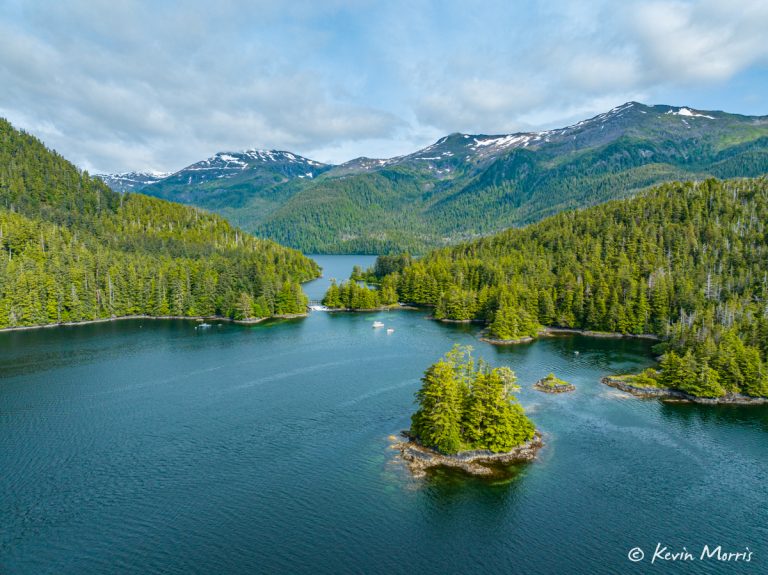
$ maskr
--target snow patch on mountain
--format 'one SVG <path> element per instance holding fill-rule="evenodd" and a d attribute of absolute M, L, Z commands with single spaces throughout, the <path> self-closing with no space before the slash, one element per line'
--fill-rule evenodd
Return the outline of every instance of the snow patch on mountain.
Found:
<path fill-rule="evenodd" d="M 712 116 L 700 113 L 686 107 L 683 107 L 676 110 L 674 109 L 670 110 L 665 114 L 672 115 L 676 115 L 688 117 L 701 117 L 711 119 L 717 119 Z"/>

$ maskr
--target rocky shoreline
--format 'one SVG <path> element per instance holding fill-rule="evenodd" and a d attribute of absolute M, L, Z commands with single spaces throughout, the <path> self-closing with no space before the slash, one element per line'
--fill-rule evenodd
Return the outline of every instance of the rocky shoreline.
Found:
<path fill-rule="evenodd" d="M 307 313 L 299 314 L 282 314 L 268 317 L 237 320 L 223 316 L 184 316 L 172 315 L 162 316 L 140 315 L 118 316 L 89 320 L 43 324 L 28 326 L 20 326 L 0 328 L 0 332 L 22 331 L 38 329 L 53 328 L 65 326 L 77 326 L 118 321 L 143 319 L 150 320 L 181 320 L 204 321 L 216 321 L 232 323 L 244 325 L 254 325 L 270 319 L 291 319 L 307 317 Z"/>
<path fill-rule="evenodd" d="M 547 384 L 547 378 L 543 378 L 534 383 L 533 388 L 544 393 L 553 393 L 551 394 L 565 393 L 575 391 L 576 387 L 572 384 L 565 382 L 561 384 Z"/>
<path fill-rule="evenodd" d="M 533 342 L 536 338 L 529 336 L 524 336 L 524 337 L 506 340 L 496 339 L 483 336 L 479 338 L 480 341 L 494 345 L 513 345 L 517 344 Z"/>
<path fill-rule="evenodd" d="M 678 390 L 667 388 L 641 387 L 636 386 L 620 380 L 607 376 L 600 380 L 603 384 L 620 390 L 641 398 L 654 398 L 669 402 L 695 403 L 709 405 L 721 405 L 725 404 L 736 405 L 755 405 L 768 404 L 768 398 L 760 397 L 752 397 L 739 394 L 730 393 L 718 398 L 707 398 L 694 396 Z"/>
<path fill-rule="evenodd" d="M 614 339 L 644 339 L 658 341 L 662 338 L 654 334 L 625 334 L 618 332 L 602 332 L 589 330 L 585 330 L 573 328 L 546 327 L 539 333 L 543 335 L 572 334 L 577 334 L 592 337 L 596 337 Z"/>
<path fill-rule="evenodd" d="M 373 308 L 328 308 L 323 311 L 332 312 L 367 313 L 381 311 L 408 310 L 418 310 L 419 308 L 406 304 L 400 304 L 398 303 L 385 306 L 381 306 Z"/>
<path fill-rule="evenodd" d="M 471 475 L 482 476 L 493 476 L 499 474 L 499 469 L 495 467 L 534 460 L 538 451 L 544 444 L 541 433 L 537 430 L 532 439 L 508 452 L 502 453 L 496 453 L 484 450 L 463 452 L 453 455 L 445 455 L 422 445 L 405 430 L 401 434 L 406 441 L 395 443 L 392 447 L 400 451 L 400 457 L 406 464 L 415 477 L 424 477 L 429 468 L 442 467 L 457 469 Z"/>
<path fill-rule="evenodd" d="M 541 329 L 536 337 L 530 336 L 524 336 L 519 338 L 509 339 L 500 339 L 489 337 L 486 329 L 482 332 L 479 338 L 480 341 L 494 345 L 513 345 L 532 342 L 540 337 L 555 336 L 559 334 L 574 334 L 592 337 L 611 339 L 643 339 L 659 341 L 659 337 L 653 334 L 624 334 L 617 332 L 602 332 L 572 328 L 549 327 L 545 327 Z M 466 320 L 462 323 L 469 323 L 477 320 Z M 439 320 L 442 321 L 450 321 L 448 320 Z"/>

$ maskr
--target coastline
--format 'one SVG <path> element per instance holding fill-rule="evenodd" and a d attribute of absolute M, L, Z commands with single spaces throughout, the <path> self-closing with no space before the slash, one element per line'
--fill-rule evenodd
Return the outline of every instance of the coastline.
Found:
<path fill-rule="evenodd" d="M 643 339 L 655 341 L 661 341 L 660 337 L 653 334 L 624 334 L 617 332 L 603 332 L 573 328 L 545 327 L 541 329 L 536 337 L 530 336 L 524 336 L 517 338 L 507 340 L 494 338 L 487 336 L 487 329 L 482 331 L 479 340 L 489 344 L 502 346 L 507 345 L 514 345 L 533 342 L 540 337 L 554 337 L 560 334 L 573 334 L 599 338 L 614 339 Z M 478 321 L 476 320 L 467 320 L 470 321 Z"/>
<path fill-rule="evenodd" d="M 538 333 L 536 337 L 526 336 L 507 340 L 487 337 L 487 328 L 480 332 L 478 339 L 483 342 L 501 346 L 534 342 L 540 337 L 556 336 L 560 334 L 573 334 L 599 338 L 614 339 L 641 339 L 653 341 L 662 341 L 661 337 L 652 333 L 638 334 L 615 332 L 604 332 L 584 329 L 544 326 Z M 333 312 L 363 312 L 387 311 L 396 310 L 414 310 L 418 311 L 427 308 L 434 308 L 434 305 L 424 304 L 399 303 L 388 306 L 382 306 L 374 308 L 363 308 L 359 309 L 345 308 L 329 308 L 324 311 Z M 428 315 L 425 319 L 448 324 L 471 324 L 476 323 L 483 324 L 485 320 L 475 319 L 456 320 L 445 318 L 437 318 L 433 315 Z"/>
<path fill-rule="evenodd" d="M 759 405 L 768 404 L 768 397 L 752 397 L 739 394 L 727 394 L 723 397 L 711 398 L 697 397 L 678 390 L 668 388 L 640 387 L 615 379 L 610 376 L 605 376 L 599 381 L 603 384 L 640 398 L 658 399 L 669 402 L 692 403 L 707 405 Z"/>
<path fill-rule="evenodd" d="M 625 334 L 618 332 L 603 332 L 590 330 L 586 330 L 574 328 L 546 327 L 539 334 L 545 336 L 561 334 L 577 334 L 592 337 L 598 337 L 614 339 L 644 339 L 656 341 L 661 341 L 660 337 L 654 334 Z"/>
<path fill-rule="evenodd" d="M 483 336 L 479 338 L 480 341 L 494 345 L 504 346 L 507 345 L 513 345 L 532 342 L 538 339 L 531 336 L 525 336 L 518 338 L 506 340 L 498 339 Z"/>
<path fill-rule="evenodd" d="M 261 318 L 255 318 L 243 320 L 237 320 L 223 316 L 179 316 L 175 315 L 161 316 L 141 315 L 119 316 L 89 320 L 43 324 L 28 326 L 19 326 L 0 328 L 0 332 L 22 331 L 70 326 L 79 326 L 91 324 L 104 323 L 125 320 L 145 319 L 150 320 L 183 320 L 204 321 L 208 320 L 232 323 L 243 325 L 254 325 L 270 319 L 292 319 L 296 318 L 307 317 L 307 313 L 301 314 L 284 314 Z"/>
<path fill-rule="evenodd" d="M 492 467 L 535 460 L 538 450 L 544 446 L 542 435 L 537 429 L 532 439 L 514 448 L 509 452 L 499 453 L 488 451 L 467 451 L 452 455 L 445 455 L 422 445 L 407 430 L 400 433 L 406 440 L 394 444 L 391 448 L 399 450 L 401 458 L 416 478 L 424 477 L 429 469 L 437 467 L 445 467 L 459 470 L 471 475 L 488 477 L 500 474 L 498 470 Z"/>
<path fill-rule="evenodd" d="M 322 311 L 330 312 L 367 313 L 381 311 L 404 310 L 418 310 L 418 308 L 405 304 L 393 304 L 386 306 L 381 306 L 373 308 L 328 308 Z"/>

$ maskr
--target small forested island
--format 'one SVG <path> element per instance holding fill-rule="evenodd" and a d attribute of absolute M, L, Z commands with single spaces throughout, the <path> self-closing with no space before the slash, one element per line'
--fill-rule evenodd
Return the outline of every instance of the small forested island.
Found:
<path fill-rule="evenodd" d="M 768 237 L 768 178 L 758 178 L 663 184 L 633 198 L 612 201 L 583 210 L 563 212 L 533 224 L 450 247 L 434 250 L 419 259 L 393 255 L 362 275 L 367 282 L 388 286 L 388 297 L 407 304 L 432 306 L 434 319 L 484 322 L 486 329 L 483 340 L 500 344 L 523 342 L 563 330 L 603 337 L 640 337 L 660 340 L 653 350 L 661 357 L 662 387 L 694 397 L 732 402 L 733 397 L 768 398 Z"/>
<path fill-rule="evenodd" d="M 113 192 L 100 180 L 81 171 L 33 137 L 13 128 L 7 121 L 0 119 L 0 329 L 71 323 L 135 316 L 168 317 L 217 317 L 244 321 L 306 313 L 307 300 L 299 283 L 319 276 L 318 264 L 298 252 L 251 236 L 229 225 L 224 219 L 202 210 L 136 194 Z"/>
<path fill-rule="evenodd" d="M 538 390 L 547 393 L 561 393 L 575 391 L 575 386 L 567 382 L 556 377 L 553 373 L 549 373 L 547 376 L 537 381 L 533 387 Z"/>
<path fill-rule="evenodd" d="M 417 411 L 413 414 L 410 430 L 403 433 L 409 440 L 398 444 L 402 457 L 416 475 L 422 475 L 428 468 L 441 466 L 456 468 L 475 475 L 491 475 L 496 472 L 492 466 L 533 459 L 538 449 L 543 445 L 541 437 L 511 392 L 518 390 L 515 375 L 509 367 L 492 368 L 481 359 L 476 360 L 471 356 L 472 347 L 457 345 L 441 359 L 427 369 L 422 379 L 422 386 L 416 395 Z"/>

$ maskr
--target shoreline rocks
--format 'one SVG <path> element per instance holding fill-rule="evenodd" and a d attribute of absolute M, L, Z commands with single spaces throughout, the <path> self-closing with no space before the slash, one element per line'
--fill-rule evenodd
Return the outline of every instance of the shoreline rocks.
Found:
<path fill-rule="evenodd" d="M 381 306 L 373 308 L 328 308 L 323 311 L 332 312 L 367 313 L 381 311 L 406 310 L 416 310 L 420 309 L 407 304 L 400 304 L 398 303 L 385 306 Z"/>
<path fill-rule="evenodd" d="M 127 320 L 168 320 L 217 321 L 245 325 L 254 325 L 272 319 L 291 319 L 307 317 L 308 313 L 301 313 L 299 314 L 284 314 L 267 317 L 238 320 L 223 316 L 181 316 L 175 315 L 159 316 L 143 315 L 115 316 L 104 318 L 100 318 L 89 320 L 41 324 L 28 326 L 17 326 L 0 328 L 0 332 L 22 331 L 40 329 L 73 326 L 78 326 Z"/>
<path fill-rule="evenodd" d="M 599 338 L 612 339 L 643 339 L 655 341 L 660 341 L 659 337 L 653 334 L 624 334 L 616 332 L 602 332 L 572 328 L 548 327 L 543 327 L 536 337 L 530 336 L 525 336 L 518 338 L 504 340 L 495 338 L 488 336 L 487 329 L 482 331 L 479 340 L 493 345 L 514 345 L 524 343 L 529 343 L 535 341 L 540 337 L 544 337 L 555 336 L 559 334 L 573 334 Z M 465 323 L 468 323 L 476 320 L 466 320 Z M 445 322 L 450 320 L 439 320 Z"/>
<path fill-rule="evenodd" d="M 400 457 L 406 464 L 415 477 L 424 477 L 428 469 L 438 467 L 457 469 L 471 475 L 488 477 L 500 474 L 500 470 L 493 467 L 534 460 L 539 449 L 544 445 L 541 433 L 537 430 L 532 439 L 505 453 L 496 453 L 484 450 L 467 451 L 452 455 L 442 454 L 419 443 L 418 439 L 413 437 L 405 430 L 401 434 L 406 440 L 391 446 L 400 451 Z"/>
<path fill-rule="evenodd" d="M 576 387 L 572 384 L 555 378 L 550 380 L 549 376 L 536 381 L 533 386 L 534 389 L 546 393 L 558 394 L 559 393 L 565 393 L 575 391 Z"/>
<path fill-rule="evenodd" d="M 546 327 L 542 330 L 541 335 L 572 334 L 577 334 L 586 336 L 613 339 L 644 339 L 656 341 L 660 341 L 660 337 L 654 334 L 625 334 L 618 332 L 602 332 L 589 330 L 585 330 L 573 328 Z"/>
<path fill-rule="evenodd" d="M 507 340 L 496 339 L 483 336 L 479 338 L 480 341 L 494 345 L 513 345 L 532 342 L 536 339 L 530 336 L 524 336 L 524 337 Z"/>
<path fill-rule="evenodd" d="M 762 397 L 753 397 L 730 393 L 718 398 L 707 398 L 694 396 L 678 390 L 667 388 L 639 387 L 618 379 L 607 376 L 600 379 L 602 384 L 615 388 L 640 398 L 650 398 L 659 399 L 668 402 L 693 403 L 708 405 L 757 405 L 768 404 L 768 398 Z"/>

